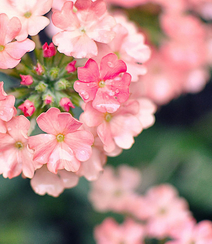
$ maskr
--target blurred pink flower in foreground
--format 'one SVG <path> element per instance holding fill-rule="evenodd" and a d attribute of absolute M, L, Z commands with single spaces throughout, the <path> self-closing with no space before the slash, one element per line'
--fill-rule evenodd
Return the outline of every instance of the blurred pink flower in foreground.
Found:
<path fill-rule="evenodd" d="M 3 13 L 1 14 L 0 15 L 0 34 L 1 32 L 0 39 L 0 69 L 4 69 L 13 68 L 20 62 L 22 57 L 26 52 L 31 51 L 33 50 L 35 46 L 34 42 L 28 39 L 26 39 L 22 41 L 16 41 L 12 42 L 14 38 L 16 38 L 19 33 L 21 29 L 21 24 L 19 19 L 15 17 L 11 19 L 9 19 L 7 15 Z"/>
<path fill-rule="evenodd" d="M 65 2 L 61 11 L 57 10 L 53 11 L 52 20 L 54 25 L 63 30 L 55 35 L 53 39 L 54 44 L 58 46 L 58 51 L 67 55 L 68 56 L 73 56 L 76 58 L 89 58 L 97 55 L 98 52 L 96 43 L 94 42 L 106 43 L 110 42 L 114 38 L 115 34 L 112 30 L 112 28 L 115 24 L 115 21 L 112 16 L 109 16 L 107 12 L 105 3 L 101 0 L 93 2 L 90 0 L 77 0 L 75 4 L 69 1 Z"/>
<path fill-rule="evenodd" d="M 94 235 L 97 244 L 122 244 L 120 243 L 129 244 L 143 244 L 144 236 L 145 233 L 144 228 L 141 224 L 137 223 L 131 219 L 127 219 L 120 225 L 118 225 L 112 218 L 108 218 L 103 221 L 103 223 L 96 227 L 95 226 Z"/>
<path fill-rule="evenodd" d="M 34 160 L 40 165 L 47 164 L 49 171 L 56 174 L 59 169 L 65 169 L 68 171 L 76 172 L 80 166 L 80 161 L 85 161 L 89 159 L 91 155 L 91 146 L 93 143 L 93 137 L 91 133 L 81 129 L 80 128 L 82 124 L 77 119 L 73 118 L 71 114 L 66 112 L 61 113 L 59 109 L 52 107 L 47 112 L 43 113 L 37 118 L 37 122 L 39 126 L 46 134 L 41 134 L 29 137 L 29 142 L 30 148 L 35 150 Z"/>
<path fill-rule="evenodd" d="M 111 211 L 109 210 L 120 212 L 125 212 L 128 207 L 128 199 L 133 198 L 136 196 L 135 190 L 139 185 L 141 181 L 141 177 L 139 171 L 133 168 L 123 165 L 118 168 L 116 175 L 112 167 L 106 166 L 103 173 L 97 181 L 92 182 L 92 189 L 89 196 L 90 200 L 97 211 Z"/>

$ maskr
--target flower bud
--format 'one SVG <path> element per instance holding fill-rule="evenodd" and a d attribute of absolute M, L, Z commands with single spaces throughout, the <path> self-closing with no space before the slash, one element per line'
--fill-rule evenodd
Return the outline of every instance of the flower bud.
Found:
<path fill-rule="evenodd" d="M 41 80 L 35 88 L 36 91 L 40 92 L 44 92 L 48 86 L 47 84 L 42 81 Z"/>
<path fill-rule="evenodd" d="M 43 98 L 45 106 L 46 105 L 51 104 L 53 101 L 53 97 L 50 95 L 45 95 Z"/>
<path fill-rule="evenodd" d="M 23 115 L 27 117 L 30 116 L 35 112 L 35 108 L 34 103 L 29 100 L 25 100 L 23 104 L 21 104 L 18 108 L 25 114 Z"/>
<path fill-rule="evenodd" d="M 44 73 L 44 69 L 40 63 L 37 63 L 36 67 L 35 65 L 35 70 L 38 75 L 42 75 Z"/>
<path fill-rule="evenodd" d="M 20 75 L 21 79 L 22 79 L 20 84 L 27 86 L 31 85 L 33 83 L 33 79 L 32 76 L 28 75 Z"/>
<path fill-rule="evenodd" d="M 69 74 L 70 73 L 77 71 L 76 70 L 75 63 L 76 65 L 76 60 L 75 60 L 71 62 L 66 66 L 66 69 Z"/>
<path fill-rule="evenodd" d="M 60 104 L 61 107 L 65 109 L 64 110 L 68 112 L 71 106 L 73 109 L 75 107 L 69 98 L 65 97 L 61 99 L 59 104 Z"/>
<path fill-rule="evenodd" d="M 60 69 L 56 67 L 52 67 L 54 68 L 51 68 L 49 74 L 50 72 L 50 76 L 52 80 L 57 79 L 60 71 Z"/>
<path fill-rule="evenodd" d="M 43 55 L 45 58 L 49 58 L 56 55 L 56 48 L 53 43 L 50 43 L 49 46 L 47 42 L 42 46 L 43 50 Z"/>
<path fill-rule="evenodd" d="M 70 85 L 68 81 L 69 80 L 67 80 L 63 78 L 61 79 L 57 82 L 56 81 L 55 88 L 57 90 L 63 90 L 67 89 Z"/>

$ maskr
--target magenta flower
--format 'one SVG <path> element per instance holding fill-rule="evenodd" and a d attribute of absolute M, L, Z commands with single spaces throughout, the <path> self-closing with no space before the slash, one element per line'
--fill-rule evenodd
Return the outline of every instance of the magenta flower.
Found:
<path fill-rule="evenodd" d="M 14 68 L 20 61 L 22 57 L 26 52 L 31 51 L 33 50 L 35 46 L 34 42 L 28 39 L 26 39 L 22 41 L 18 41 L 12 42 L 13 39 L 16 38 L 19 33 L 21 29 L 21 23 L 19 19 L 15 17 L 9 20 L 8 16 L 6 14 L 2 13 L 1 15 L 0 13 L 0 34 L 1 32 L 0 39 L 0 68 L 3 69 Z"/>
<path fill-rule="evenodd" d="M 77 0 L 75 4 L 70 1 L 65 2 L 61 11 L 55 10 L 52 16 L 52 20 L 54 25 L 62 30 L 62 31 L 57 34 L 53 37 L 53 43 L 58 46 L 58 51 L 67 55 L 68 56 L 73 56 L 76 58 L 89 58 L 97 55 L 98 52 L 96 42 L 104 43 L 108 43 L 114 38 L 115 34 L 111 28 L 115 25 L 115 21 L 113 17 L 108 15 L 105 3 L 101 0 L 93 2 L 92 0 Z"/>
<path fill-rule="evenodd" d="M 30 137 L 29 140 L 30 147 L 35 150 L 34 160 L 40 165 L 47 164 L 48 169 L 53 173 L 57 173 L 58 169 L 65 169 L 68 171 L 76 172 L 80 166 L 80 161 L 84 161 L 88 160 L 91 155 L 91 146 L 93 143 L 93 136 L 90 132 L 80 129 L 82 123 L 72 117 L 72 115 L 66 112 L 61 113 L 59 109 L 55 108 L 50 108 L 46 113 L 42 113 L 37 119 L 37 123 L 42 130 L 48 134 L 42 134 Z"/>
<path fill-rule="evenodd" d="M 79 80 L 74 83 L 74 88 L 79 94 L 85 102 L 93 101 L 92 104 L 94 108 L 101 112 L 106 112 L 113 113 L 119 108 L 121 103 L 125 102 L 129 97 L 129 87 L 131 80 L 130 74 L 126 73 L 127 66 L 122 60 L 118 60 L 117 55 L 110 53 L 102 58 L 99 69 L 97 62 L 92 59 L 88 60 L 84 67 L 78 68 L 78 76 Z"/>

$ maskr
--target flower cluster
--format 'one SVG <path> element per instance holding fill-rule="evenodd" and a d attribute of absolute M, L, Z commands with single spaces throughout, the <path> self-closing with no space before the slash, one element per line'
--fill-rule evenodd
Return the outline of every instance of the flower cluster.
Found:
<path fill-rule="evenodd" d="M 112 167 L 106 167 L 103 175 L 96 181 L 92 183 L 92 188 L 90 194 L 90 199 L 95 209 L 101 212 L 112 211 L 127 216 L 122 224 L 118 224 L 114 219 L 110 218 L 105 219 L 102 224 L 96 227 L 94 233 L 95 238 L 98 244 L 111 243 L 111 244 L 124 243 L 135 244 L 150 243 L 155 243 L 154 240 L 159 240 L 160 243 L 169 244 L 201 243 L 206 244 L 212 243 L 212 222 L 205 220 L 197 223 L 189 210 L 186 200 L 178 196 L 178 192 L 173 186 L 166 184 L 155 186 L 149 189 L 146 193 L 142 195 L 136 192 L 136 188 L 140 187 L 141 177 L 138 170 L 128 166 L 120 165 L 116 173 Z"/>
<path fill-rule="evenodd" d="M 46 193 L 57 197 L 64 189 L 75 186 L 82 175 L 89 180 L 96 180 L 103 168 L 108 156 L 115 156 L 121 153 L 123 149 L 128 149 L 134 144 L 134 137 L 153 124 L 156 107 L 151 100 L 132 92 L 132 83 L 136 83 L 147 71 L 144 64 L 150 57 L 150 49 L 144 42 L 144 36 L 133 23 L 121 14 L 109 14 L 105 3 L 101 0 L 94 1 L 90 0 L 64 1 L 38 0 L 28 1 L 4 0 L 0 2 L 0 27 L 2 31 L 0 50 L 1 59 L 0 64 L 1 71 L 19 80 L 19 84 L 10 89 L 8 96 L 5 92 L 1 81 L 0 112 L 0 173 L 5 177 L 12 178 L 21 174 L 25 177 L 31 178 L 31 185 L 35 192 L 42 195 Z M 41 44 L 38 34 L 49 24 L 53 34 L 52 42 Z M 51 12 L 51 19 L 42 15 Z M 79 119 L 75 118 L 79 111 L 81 112 Z M 38 132 L 38 127 L 45 133 Z"/>

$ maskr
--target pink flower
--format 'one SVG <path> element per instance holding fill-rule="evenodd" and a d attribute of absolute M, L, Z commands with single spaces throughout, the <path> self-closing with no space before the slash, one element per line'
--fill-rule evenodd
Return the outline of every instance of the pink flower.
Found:
<path fill-rule="evenodd" d="M 125 73 L 126 69 L 126 65 L 122 60 L 118 60 L 117 56 L 111 53 L 103 57 L 100 64 L 100 70 L 97 64 L 94 60 L 90 59 L 86 62 L 85 67 L 78 67 L 78 75 L 79 81 L 74 82 L 74 89 L 78 92 L 85 102 L 93 101 L 92 102 L 93 107 L 99 111 L 113 113 L 119 108 L 121 103 L 125 102 L 129 97 L 129 87 L 131 80 L 131 76 L 127 73 Z"/>
<path fill-rule="evenodd" d="M 64 109 L 67 113 L 70 109 L 70 107 L 74 108 L 75 107 L 69 98 L 65 97 L 61 99 L 59 103 L 62 108 L 64 108 Z"/>
<path fill-rule="evenodd" d="M 77 0 L 75 4 L 70 1 L 65 2 L 61 11 L 55 10 L 52 16 L 52 20 L 54 25 L 63 30 L 55 35 L 53 39 L 54 44 L 58 46 L 58 51 L 67 55 L 68 56 L 73 56 L 76 58 L 89 58 L 97 55 L 98 52 L 96 42 L 104 43 L 108 43 L 113 39 L 115 34 L 112 30 L 112 28 L 115 24 L 115 21 L 112 16 L 109 16 L 107 12 L 105 3 L 101 0 L 94 2 L 90 0 Z"/>
<path fill-rule="evenodd" d="M 39 169 L 35 171 L 35 174 L 30 183 L 33 189 L 37 194 L 42 195 L 46 194 L 46 193 L 52 196 L 57 197 L 67 188 L 71 188 L 77 185 L 79 179 L 77 175 L 72 172 L 71 172 L 64 170 L 59 170 L 56 175 L 48 171 L 47 167 L 44 165 Z"/>
<path fill-rule="evenodd" d="M 31 75 L 20 75 L 22 81 L 21 82 L 22 85 L 26 85 L 27 86 L 31 85 L 33 83 L 33 79 Z"/>
<path fill-rule="evenodd" d="M 116 174 L 112 167 L 106 166 L 103 174 L 99 177 L 97 181 L 92 182 L 92 189 L 89 195 L 90 200 L 97 211 L 108 211 L 123 212 L 127 212 L 129 207 L 128 204 L 130 198 L 134 199 L 137 195 L 135 192 L 135 190 L 139 185 L 141 181 L 141 176 L 138 170 L 133 168 L 123 165 L 118 168 Z"/>
<path fill-rule="evenodd" d="M 15 17 L 13 16 L 18 17 L 21 22 L 21 30 L 18 34 L 16 38 L 19 41 L 26 39 L 28 35 L 29 35 L 33 36 L 37 34 L 49 24 L 49 19 L 41 15 L 47 14 L 46 13 L 51 9 L 52 1 L 53 0 L 29 0 L 31 1 L 25 0 L 1 0 L 0 9 L 0 13 L 5 13 L 10 17 L 8 18 Z"/>
<path fill-rule="evenodd" d="M 124 15 L 116 14 L 115 17 L 117 24 L 113 29 L 116 34 L 115 38 L 111 42 L 107 44 L 98 44 L 99 52 L 97 58 L 101 57 L 109 53 L 116 53 L 117 56 L 126 63 L 127 67 L 127 71 L 132 77 L 132 81 L 137 81 L 140 75 L 144 75 L 147 71 L 145 66 L 143 65 L 150 57 L 151 52 L 149 47 L 144 44 L 144 35 L 141 33 L 139 33 L 135 25 L 127 19 Z"/>
<path fill-rule="evenodd" d="M 0 34 L 1 32 L 0 41 L 0 68 L 3 69 L 14 68 L 20 61 L 22 57 L 26 52 L 31 51 L 33 50 L 35 46 L 34 42 L 28 39 L 26 39 L 22 41 L 18 41 L 12 42 L 13 39 L 16 38 L 19 33 L 21 29 L 21 24 L 19 19 L 15 17 L 9 20 L 8 16 L 6 14 L 2 13 L 1 15 L 0 13 Z"/>
<path fill-rule="evenodd" d="M 49 46 L 47 42 L 42 46 L 43 52 L 43 57 L 48 58 L 49 58 L 56 55 L 57 50 L 56 49 L 56 48 L 53 43 L 50 43 Z"/>
<path fill-rule="evenodd" d="M 4 177 L 12 178 L 18 176 L 22 171 L 25 177 L 33 178 L 34 173 L 35 165 L 33 161 L 33 150 L 29 149 L 28 144 L 28 138 L 27 134 L 30 127 L 30 123 L 28 119 L 21 115 L 17 117 L 12 118 L 9 122 L 6 122 L 7 133 L 0 133 L 0 160 L 4 162 L 3 169 L 2 171 L 2 165 L 0 170 L 3 174 Z"/>
<path fill-rule="evenodd" d="M 97 244 L 122 244 L 120 243 L 129 244 L 143 244 L 144 237 L 145 233 L 144 228 L 141 224 L 137 223 L 133 220 L 129 218 L 124 221 L 125 222 L 120 225 L 118 225 L 112 218 L 108 218 L 104 220 L 102 224 L 96 227 L 95 226 L 94 235 Z"/>
<path fill-rule="evenodd" d="M 49 171 L 56 174 L 59 169 L 65 169 L 68 171 L 76 172 L 80 166 L 80 161 L 84 161 L 88 160 L 91 155 L 91 146 L 93 143 L 93 138 L 92 134 L 84 130 L 80 129 L 82 123 L 72 117 L 72 115 L 66 112 L 61 113 L 59 109 L 51 107 L 46 113 L 42 113 L 37 119 L 37 123 L 42 130 L 48 134 L 42 134 L 30 137 L 29 140 L 30 147 L 35 150 L 34 160 L 40 164 L 40 165 L 47 164 Z"/>
<path fill-rule="evenodd" d="M 23 104 L 21 104 L 18 108 L 25 114 L 23 115 L 27 117 L 29 116 L 33 116 L 31 115 L 35 112 L 35 108 L 34 103 L 29 100 L 25 100 Z"/>
<path fill-rule="evenodd" d="M 97 132 L 99 137 L 104 145 L 104 149 L 107 153 L 111 153 L 115 150 L 117 146 L 124 149 L 129 149 L 135 141 L 133 137 L 138 135 L 142 130 L 142 125 L 137 116 L 139 111 L 139 105 L 137 101 L 131 100 L 123 104 L 116 112 L 112 113 L 103 113 L 98 111 L 92 107 L 91 103 L 87 103 L 85 109 L 84 113 L 81 114 L 83 121 L 90 127 L 97 127 Z"/>
<path fill-rule="evenodd" d="M 0 119 L 4 121 L 8 121 L 12 118 L 14 114 L 14 110 L 15 98 L 13 95 L 7 95 L 4 90 L 3 87 L 4 83 L 2 82 L 0 82 Z"/>
<path fill-rule="evenodd" d="M 211 221 L 203 220 L 205 221 L 202 221 L 197 224 L 193 221 L 191 221 L 185 224 L 183 224 L 183 227 L 176 238 L 172 241 L 167 242 L 166 244 L 185 244 L 189 243 L 206 244 L 212 244 L 212 225 Z"/>
<path fill-rule="evenodd" d="M 71 62 L 66 66 L 66 69 L 69 74 L 70 73 L 77 71 L 76 70 L 76 66 L 75 68 L 76 62 L 76 60 L 75 60 Z"/>
<path fill-rule="evenodd" d="M 146 193 L 145 200 L 145 208 L 138 209 L 138 211 L 144 211 L 147 218 L 147 230 L 149 237 L 154 238 L 162 239 L 168 237 L 172 237 L 175 233 L 177 228 L 185 222 L 187 222 L 190 218 L 190 213 L 188 210 L 188 205 L 185 199 L 179 197 L 177 192 L 175 188 L 168 184 L 164 184 L 159 186 L 153 187 Z M 141 216 L 143 214 L 137 214 Z"/>

